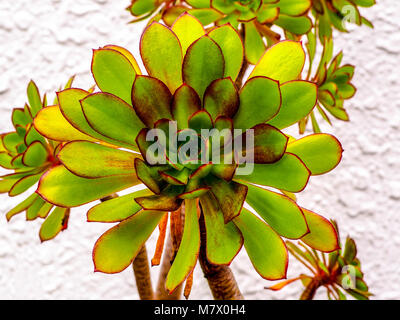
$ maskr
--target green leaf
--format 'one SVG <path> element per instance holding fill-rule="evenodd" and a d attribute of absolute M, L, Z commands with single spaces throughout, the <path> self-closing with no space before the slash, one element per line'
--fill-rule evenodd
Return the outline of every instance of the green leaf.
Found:
<path fill-rule="evenodd" d="M 209 113 L 203 109 L 203 110 L 198 111 L 192 115 L 189 119 L 188 123 L 190 129 L 194 130 L 199 134 L 201 134 L 201 130 L 208 130 L 212 129 L 213 125 L 213 122 L 211 117 Z"/>
<path fill-rule="evenodd" d="M 181 71 L 183 58 L 181 45 L 176 35 L 172 31 L 162 24 L 154 22 L 144 31 L 140 44 L 140 50 L 143 62 L 150 76 L 159 79 L 166 84 L 169 89 L 172 93 L 182 84 L 182 75 Z"/>
<path fill-rule="evenodd" d="M 254 21 L 244 23 L 245 36 L 244 39 L 245 53 L 247 61 L 255 65 L 260 59 L 263 55 L 266 49 L 264 41 L 262 36 L 255 25 Z"/>
<path fill-rule="evenodd" d="M 134 80 L 135 80 L 136 72 L 134 67 L 126 57 L 118 51 L 110 49 L 101 49 L 93 51 L 92 68 L 93 76 L 99 88 L 104 92 L 110 93 L 120 98 L 129 104 L 131 104 L 131 91 Z"/>
<path fill-rule="evenodd" d="M 180 206 L 183 201 L 177 197 L 184 192 L 184 186 L 169 185 L 158 195 L 153 195 L 145 197 L 138 197 L 134 199 L 143 209 L 148 210 L 152 210 L 167 211 L 171 212 L 176 211 Z"/>
<path fill-rule="evenodd" d="M 252 185 L 248 185 L 248 191 L 246 201 L 278 234 L 290 239 L 297 239 L 302 237 L 309 231 L 303 213 L 294 201 L 283 195 Z"/>
<path fill-rule="evenodd" d="M 357 248 L 354 240 L 349 237 L 347 237 L 343 251 L 343 257 L 347 263 L 351 263 L 355 258 L 357 254 Z"/>
<path fill-rule="evenodd" d="M 173 99 L 171 110 L 173 117 L 173 119 L 177 121 L 177 129 L 179 130 L 188 129 L 188 120 L 190 116 L 201 109 L 201 102 L 199 97 L 195 90 L 189 86 L 184 84 L 176 90 L 174 94 Z"/>
<path fill-rule="evenodd" d="M 292 142 L 288 144 L 287 151 L 288 152 L 295 154 L 300 158 L 311 172 L 312 175 L 318 175 L 326 173 L 334 169 L 339 163 L 341 161 L 343 149 L 339 141 L 334 136 L 327 134 L 314 134 Z"/>
<path fill-rule="evenodd" d="M 288 262 L 288 255 L 286 247 L 279 235 L 267 225 L 246 209 L 243 209 L 241 213 L 238 217 L 234 218 L 234 222 L 241 232 L 243 236 L 245 249 L 255 269 L 264 279 L 271 280 L 278 280 L 286 277 Z"/>
<path fill-rule="evenodd" d="M 307 33 L 311 30 L 312 26 L 312 22 L 310 18 L 305 16 L 295 17 L 290 16 L 282 14 L 280 14 L 278 19 L 274 21 L 274 25 L 275 24 L 279 26 L 283 29 L 297 35 L 302 35 Z"/>
<path fill-rule="evenodd" d="M 0 193 L 6 193 L 10 191 L 10 190 L 13 186 L 18 180 L 19 179 L 3 179 L 1 180 L 0 181 Z"/>
<path fill-rule="evenodd" d="M 292 16 L 299 16 L 305 14 L 311 6 L 313 1 L 309 0 L 280 0 L 278 5 L 280 9 L 280 13 Z"/>
<path fill-rule="evenodd" d="M 123 221 L 103 234 L 97 241 L 94 247 L 93 254 L 93 259 L 95 267 L 95 271 L 106 273 L 117 273 L 122 271 L 130 265 L 142 247 L 161 220 L 165 213 L 157 211 L 142 211 Z"/>
<path fill-rule="evenodd" d="M 30 123 L 32 119 L 25 113 L 24 109 L 18 108 L 14 108 L 12 112 L 12 122 L 15 128 L 17 125 L 26 126 Z"/>
<path fill-rule="evenodd" d="M 38 217 L 45 219 L 48 215 L 52 208 L 54 207 L 53 204 L 46 202 L 45 202 L 43 206 L 40 209 L 37 214 Z"/>
<path fill-rule="evenodd" d="M 133 193 L 112 199 L 101 203 L 93 207 L 88 211 L 87 216 L 87 222 L 103 222 L 105 223 L 118 222 L 125 220 L 138 212 L 142 209 L 140 205 L 136 203 L 134 199 L 137 197 L 146 196 L 150 195 L 152 193 L 147 189 L 143 189 L 145 190 L 140 190 Z"/>
<path fill-rule="evenodd" d="M 26 220 L 28 221 L 32 221 L 36 219 L 39 215 L 39 212 L 45 203 L 46 203 L 42 198 L 38 197 L 33 203 L 26 211 Z"/>
<path fill-rule="evenodd" d="M 146 76 L 138 76 L 133 86 L 132 93 L 132 97 L 133 105 L 137 115 L 148 128 L 153 128 L 155 123 L 159 120 L 164 119 L 172 119 L 171 111 L 170 108 L 172 97 L 171 93 L 164 83 L 159 80 L 158 79 Z"/>
<path fill-rule="evenodd" d="M 86 134 L 94 138 L 89 138 L 89 141 L 93 141 L 96 139 L 119 145 L 117 144 L 119 143 L 102 135 L 93 129 L 89 124 L 82 110 L 82 107 L 80 101 L 84 99 L 90 95 L 90 93 L 84 90 L 72 88 L 57 93 L 59 103 L 59 107 L 63 115 L 73 127 Z"/>
<path fill-rule="evenodd" d="M 281 105 L 281 93 L 279 88 L 279 84 L 277 81 L 264 77 L 254 77 L 247 81 L 241 90 L 240 95 L 240 108 L 234 118 L 234 128 L 247 129 L 269 120 L 277 114 Z"/>
<path fill-rule="evenodd" d="M 331 252 L 339 249 L 338 236 L 334 226 L 328 220 L 321 216 L 309 210 L 302 208 L 304 214 L 310 231 L 310 233 L 304 236 L 301 240 L 313 249 L 318 250 L 324 252 Z"/>
<path fill-rule="evenodd" d="M 266 52 L 256 65 L 249 77 L 250 78 L 260 76 L 268 77 L 283 83 L 298 78 L 304 66 L 305 60 L 305 53 L 300 42 L 296 42 L 287 40 L 278 43 L 267 50 Z"/>
<path fill-rule="evenodd" d="M 197 200 L 185 200 L 185 220 L 183 233 L 177 254 L 167 276 L 165 287 L 171 293 L 183 282 L 195 267 L 200 247 L 200 233 L 197 209 Z"/>
<path fill-rule="evenodd" d="M 223 17 L 222 13 L 212 8 L 201 8 L 197 9 L 192 9 L 188 10 L 188 13 L 192 15 L 198 19 L 202 24 L 202 25 L 206 26 L 217 21 L 218 20 Z"/>
<path fill-rule="evenodd" d="M 120 175 L 135 175 L 135 170 L 134 161 L 140 155 L 129 152 L 86 141 L 74 141 L 64 145 L 58 155 L 58 157 L 65 167 L 75 175 L 88 178 L 99 178 Z"/>
<path fill-rule="evenodd" d="M 11 221 L 10 220 L 13 216 L 22 212 L 31 206 L 36 200 L 39 196 L 38 194 L 34 193 L 33 194 L 13 208 L 9 211 L 8 211 L 6 215 L 7 221 Z"/>
<path fill-rule="evenodd" d="M 301 160 L 296 156 L 286 152 L 285 155 L 277 162 L 269 164 L 255 164 L 252 173 L 247 175 L 235 176 L 234 180 L 241 180 L 252 183 L 272 187 L 291 192 L 299 192 L 303 190 L 307 184 L 310 176 L 310 172 Z"/>
<path fill-rule="evenodd" d="M 27 90 L 28 99 L 32 115 L 32 116 L 36 116 L 36 115 L 42 108 L 43 107 L 39 91 L 36 85 L 33 81 L 30 81 L 28 85 Z"/>
<path fill-rule="evenodd" d="M 253 153 L 254 159 L 254 163 L 258 164 L 273 163 L 281 159 L 285 152 L 288 140 L 287 136 L 277 129 L 267 124 L 262 123 L 257 125 L 252 128 L 254 135 L 254 146 L 253 151 L 246 147 L 246 153 L 250 151 Z M 245 142 L 241 144 L 245 146 Z"/>
<path fill-rule="evenodd" d="M 138 179 L 142 182 L 152 191 L 156 194 L 160 194 L 161 190 L 160 189 L 160 181 L 161 179 L 158 172 L 158 168 L 153 166 L 153 167 L 148 166 L 144 161 L 138 158 L 136 159 L 135 160 L 135 169 Z"/>
<path fill-rule="evenodd" d="M 12 164 L 13 157 L 8 154 L 9 153 L 4 152 L 0 152 L 0 166 L 3 168 L 8 169 L 12 169 L 15 167 Z"/>
<path fill-rule="evenodd" d="M 63 166 L 58 166 L 51 169 L 44 174 L 39 184 L 37 192 L 45 199 L 49 202 L 55 205 L 65 207 L 76 207 L 107 196 L 111 194 L 125 189 L 131 187 L 140 183 L 135 175 L 112 176 L 103 178 L 87 179 L 74 175 Z"/>
<path fill-rule="evenodd" d="M 229 77 L 235 81 L 238 76 L 242 66 L 244 53 L 244 48 L 240 37 L 238 33 L 232 26 L 228 24 L 214 28 L 207 35 L 216 42 L 219 46 L 221 50 L 224 57 L 225 64 L 224 77 Z"/>
<path fill-rule="evenodd" d="M 233 181 L 229 182 L 214 177 L 210 175 L 205 179 L 207 185 L 211 186 L 211 192 L 215 197 L 224 215 L 224 222 L 227 223 L 232 220 L 235 216 L 239 215 L 245 201 L 247 192 L 247 187 L 239 183 Z"/>
<path fill-rule="evenodd" d="M 205 92 L 204 97 L 204 108 L 211 116 L 214 121 L 220 116 L 225 116 L 231 118 L 235 115 L 239 107 L 239 96 L 236 89 L 235 85 L 231 79 L 232 78 L 226 78 L 222 79 L 218 79 L 212 82 Z"/>
<path fill-rule="evenodd" d="M 200 202 L 202 207 L 206 229 L 206 252 L 208 261 L 214 264 L 223 265 L 229 265 L 240 250 L 243 243 L 243 237 L 233 222 L 225 224 L 224 220 L 224 216 L 213 196 L 209 192 L 200 198 Z"/>
<path fill-rule="evenodd" d="M 311 112 L 317 101 L 317 87 L 314 83 L 298 80 L 300 81 L 290 81 L 280 86 L 282 97 L 282 105 L 277 115 L 268 122 L 269 124 L 281 129 L 285 128 L 301 120 Z"/>
<path fill-rule="evenodd" d="M 47 150 L 45 146 L 40 142 L 39 141 L 35 141 L 30 145 L 24 153 L 22 160 L 23 164 L 29 167 L 38 167 L 42 165 L 46 162 L 49 155 Z"/>
<path fill-rule="evenodd" d="M 175 34 L 179 40 L 180 44 L 181 44 L 183 56 L 184 56 L 189 46 L 195 41 L 204 35 L 205 31 L 203 25 L 195 18 L 187 13 L 182 14 L 174 23 L 171 28 L 171 29 Z"/>
<path fill-rule="evenodd" d="M 16 196 L 26 191 L 31 187 L 38 182 L 42 175 L 42 172 L 41 173 L 29 175 L 19 180 L 13 185 L 9 192 L 9 196 L 11 197 Z"/>
<path fill-rule="evenodd" d="M 81 101 L 82 110 L 89 124 L 95 131 L 108 138 L 132 149 L 136 149 L 135 140 L 136 137 L 139 132 L 144 126 L 143 124 L 131 106 L 127 104 L 122 100 L 113 95 L 106 93 L 97 93 L 88 96 Z"/>
<path fill-rule="evenodd" d="M 62 142 L 74 140 L 82 140 L 95 141 L 95 139 L 79 131 L 70 124 L 65 118 L 61 112 L 58 106 L 51 106 L 43 109 L 37 115 L 34 120 L 34 125 L 36 130 L 42 135 L 49 139 Z"/>
<path fill-rule="evenodd" d="M 159 0 L 134 0 L 129 8 L 130 12 L 135 16 L 140 16 L 154 10 L 158 7 L 159 3 Z"/>
<path fill-rule="evenodd" d="M 183 69 L 182 73 L 184 82 L 191 86 L 197 92 L 202 100 L 206 88 L 216 79 L 223 78 L 224 74 L 224 69 L 225 61 L 221 49 L 214 40 L 207 36 L 203 36 L 192 44 L 188 49 L 183 62 Z"/>

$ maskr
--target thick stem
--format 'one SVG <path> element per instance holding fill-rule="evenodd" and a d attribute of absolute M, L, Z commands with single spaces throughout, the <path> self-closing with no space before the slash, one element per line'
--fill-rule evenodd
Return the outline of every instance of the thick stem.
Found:
<path fill-rule="evenodd" d="M 169 233 L 166 242 L 160 271 L 159 276 L 156 293 L 156 300 L 180 300 L 182 292 L 182 285 L 179 286 L 173 293 L 169 294 L 165 287 L 166 280 L 167 276 L 172 264 L 173 259 L 175 255 L 175 252 L 172 241 L 171 234 Z"/>
<path fill-rule="evenodd" d="M 215 300 L 242 300 L 244 299 L 242 295 L 232 272 L 228 266 L 216 265 L 212 264 L 207 260 L 206 251 L 206 234 L 204 218 L 202 213 L 199 220 L 200 226 L 201 242 L 199 258 L 199 261 L 205 277 L 207 280 L 212 293 Z"/>
<path fill-rule="evenodd" d="M 148 259 L 146 247 L 144 244 L 140 251 L 134 260 L 132 264 L 137 286 L 138 292 L 141 300 L 153 300 L 154 298 L 153 288 L 152 287 L 150 271 Z"/>

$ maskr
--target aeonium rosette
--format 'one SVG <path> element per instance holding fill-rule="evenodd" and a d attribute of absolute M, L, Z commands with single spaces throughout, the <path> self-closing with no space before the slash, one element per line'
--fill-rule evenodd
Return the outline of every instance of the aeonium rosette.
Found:
<path fill-rule="evenodd" d="M 272 44 L 279 41 L 280 35 L 270 29 L 271 25 L 276 25 L 290 35 L 294 36 L 306 34 L 312 27 L 312 21 L 307 15 L 312 4 L 312 0 L 195 0 L 177 1 L 143 0 L 133 0 L 132 4 L 129 8 L 130 12 L 139 20 L 145 19 L 152 16 L 149 22 L 163 20 L 167 25 L 171 26 L 178 17 L 185 12 L 195 17 L 205 26 L 212 24 L 218 26 L 229 23 L 237 30 L 241 29 L 243 33 L 243 39 L 245 47 L 245 56 L 247 61 L 252 64 L 256 64 L 265 51 L 266 47 L 265 42 Z"/>
<path fill-rule="evenodd" d="M 229 265 L 243 245 L 257 272 L 267 280 L 285 278 L 288 259 L 286 247 L 281 237 L 292 239 L 331 239 L 332 246 L 316 247 L 325 251 L 337 250 L 337 240 L 333 226 L 324 218 L 299 206 L 291 198 L 293 193 L 304 189 L 311 175 L 323 174 L 335 168 L 341 159 L 342 147 L 332 135 L 316 134 L 297 140 L 284 134 L 281 130 L 296 123 L 313 109 L 317 98 L 316 84 L 298 79 L 305 61 L 305 55 L 300 42 L 284 41 L 270 48 L 255 67 L 244 84 L 237 88 L 235 83 L 243 62 L 244 49 L 238 33 L 228 24 L 206 31 L 194 17 L 184 13 L 170 28 L 159 23 L 152 23 L 143 33 L 140 44 L 141 56 L 148 75 L 143 75 L 131 52 L 117 46 L 109 46 L 93 51 L 92 72 L 100 92 L 93 93 L 73 88 L 58 93 L 59 102 L 57 131 L 40 124 L 42 117 L 50 117 L 45 107 L 36 118 L 37 129 L 49 137 L 63 132 L 63 126 L 73 126 L 89 138 L 68 143 L 57 153 L 62 165 L 52 169 L 41 179 L 38 191 L 49 202 L 62 206 L 79 206 L 142 183 L 148 188 L 95 205 L 88 213 L 88 221 L 120 222 L 99 238 L 92 253 L 96 270 L 107 273 L 117 273 L 128 267 L 158 224 L 165 224 L 167 214 L 183 210 L 184 226 L 179 247 L 166 281 L 167 290 L 172 291 L 186 279 L 196 265 L 200 243 L 199 216 L 205 219 L 207 258 L 212 264 Z M 219 150 L 221 157 L 205 157 Z M 221 135 L 201 135 L 213 130 Z M 254 161 L 250 164 L 248 154 L 253 155 Z M 243 208 L 245 201 L 253 210 Z M 266 186 L 277 189 L 272 191 L 260 186 Z M 247 132 L 252 133 L 252 139 L 248 139 Z"/>
<path fill-rule="evenodd" d="M 15 131 L 1 134 L 0 139 L 0 167 L 14 172 L 0 176 L 0 193 L 7 193 L 11 197 L 19 196 L 30 190 L 49 169 L 60 164 L 56 156 L 62 145 L 57 139 L 53 140 L 47 139 L 36 130 L 33 124 L 34 119 L 38 112 L 44 108 L 48 108 L 46 94 L 42 98 L 35 83 L 32 80 L 28 85 L 27 89 L 28 101 L 23 108 L 14 108 L 12 114 L 12 121 Z M 26 212 L 26 220 L 30 221 L 40 218 L 45 219 L 38 234 L 42 242 L 53 238 L 61 231 L 67 228 L 70 210 L 65 207 L 58 207 L 42 198 L 37 193 L 33 193 L 16 206 L 7 212 L 6 217 L 8 221 L 14 216 L 24 211 Z M 82 135 L 79 131 L 75 130 L 74 132 L 69 132 L 69 139 L 79 139 Z M 74 78 L 72 77 L 68 82 L 65 88 L 69 88 L 72 84 Z M 56 98 L 53 103 L 55 105 L 58 103 Z M 51 123 L 45 124 L 50 127 Z"/>

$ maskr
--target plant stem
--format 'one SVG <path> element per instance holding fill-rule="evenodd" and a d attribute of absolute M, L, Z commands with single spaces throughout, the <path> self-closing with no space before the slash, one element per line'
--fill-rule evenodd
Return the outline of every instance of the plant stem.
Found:
<path fill-rule="evenodd" d="M 207 260 L 206 251 L 206 235 L 205 224 L 203 215 L 202 213 L 199 220 L 200 226 L 201 244 L 200 248 L 199 261 L 205 277 L 207 280 L 212 293 L 215 300 L 244 300 L 233 274 L 231 270 L 228 266 L 216 265 L 212 264 Z"/>
<path fill-rule="evenodd" d="M 141 300 L 153 300 L 154 298 L 153 288 L 152 287 L 150 271 L 148 259 L 146 247 L 144 244 L 140 251 L 134 260 L 132 264 L 137 286 L 139 296 Z"/>
<path fill-rule="evenodd" d="M 312 300 L 314 297 L 316 293 L 316 292 L 320 285 L 319 281 L 312 280 L 307 286 L 305 290 L 303 292 L 300 298 L 300 300 Z"/>
<path fill-rule="evenodd" d="M 169 294 L 165 287 L 166 280 L 167 276 L 172 264 L 173 259 L 175 255 L 175 251 L 173 247 L 172 239 L 171 238 L 171 234 L 169 233 L 166 242 L 160 271 L 159 276 L 156 293 L 156 300 L 180 300 L 181 295 L 182 291 L 182 285 L 179 286 L 173 293 Z"/>

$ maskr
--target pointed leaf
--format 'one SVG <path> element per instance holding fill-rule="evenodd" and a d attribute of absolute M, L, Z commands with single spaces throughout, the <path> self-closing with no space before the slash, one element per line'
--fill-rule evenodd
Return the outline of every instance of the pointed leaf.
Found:
<path fill-rule="evenodd" d="M 32 115 L 35 116 L 42 108 L 43 107 L 39 91 L 36 85 L 33 81 L 30 81 L 27 88 L 27 93 Z"/>

